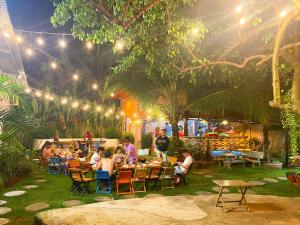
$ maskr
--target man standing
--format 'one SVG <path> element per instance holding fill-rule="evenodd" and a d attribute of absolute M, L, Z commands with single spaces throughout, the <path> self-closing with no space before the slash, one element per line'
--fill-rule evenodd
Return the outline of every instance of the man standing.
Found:
<path fill-rule="evenodd" d="M 169 139 L 166 135 L 166 130 L 164 129 L 161 130 L 161 135 L 157 137 L 156 143 L 157 151 L 157 157 L 162 157 L 165 162 L 167 159 L 167 152 L 169 145 Z"/>

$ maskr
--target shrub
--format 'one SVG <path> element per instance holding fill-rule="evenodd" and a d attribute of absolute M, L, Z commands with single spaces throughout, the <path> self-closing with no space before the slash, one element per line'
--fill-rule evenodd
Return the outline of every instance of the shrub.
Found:
<path fill-rule="evenodd" d="M 107 128 L 105 131 L 105 135 L 104 133 L 105 138 L 112 139 L 120 139 L 121 135 L 120 131 L 115 128 Z"/>
<path fill-rule="evenodd" d="M 170 142 L 168 150 L 168 155 L 173 156 L 175 155 L 174 149 L 173 140 L 172 138 L 168 139 L 170 140 Z M 179 147 L 181 150 L 184 144 L 183 141 L 179 140 Z"/>
<path fill-rule="evenodd" d="M 126 133 L 122 135 L 122 139 L 121 139 L 124 144 L 124 139 L 128 137 L 129 138 L 131 143 L 134 144 L 135 140 L 134 134 L 132 133 Z"/>
<path fill-rule="evenodd" d="M 22 144 L 23 144 L 25 148 L 29 149 L 33 149 L 34 145 L 36 139 L 49 139 L 54 137 L 55 130 L 52 128 L 47 127 L 43 126 L 41 126 L 27 132 L 25 136 L 24 136 L 22 140 Z"/>
<path fill-rule="evenodd" d="M 142 149 L 148 148 L 149 150 L 152 146 L 153 138 L 151 133 L 146 133 L 148 134 L 143 134 L 142 137 L 142 141 L 141 145 Z"/>

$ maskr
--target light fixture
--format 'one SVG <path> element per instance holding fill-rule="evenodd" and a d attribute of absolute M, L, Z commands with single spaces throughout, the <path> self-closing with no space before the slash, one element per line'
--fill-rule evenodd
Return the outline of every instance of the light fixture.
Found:
<path fill-rule="evenodd" d="M 287 15 L 287 11 L 286 10 L 282 10 L 280 13 L 280 17 L 285 17 Z"/>
<path fill-rule="evenodd" d="M 83 110 L 85 111 L 89 109 L 90 106 L 87 104 L 83 106 Z"/>
<path fill-rule="evenodd" d="M 30 88 L 26 88 L 25 91 L 27 93 L 31 93 L 31 89 Z"/>
<path fill-rule="evenodd" d="M 240 13 L 243 9 L 242 5 L 237 5 L 235 10 L 236 10 L 237 13 Z"/>
<path fill-rule="evenodd" d="M 78 74 L 74 74 L 73 76 L 73 80 L 76 81 L 80 78 L 79 77 Z"/>
<path fill-rule="evenodd" d="M 50 99 L 50 95 L 49 94 L 45 94 L 45 99 L 49 100 Z"/>
<path fill-rule="evenodd" d="M 50 64 L 52 69 L 56 69 L 57 67 L 57 63 L 55 62 L 53 62 Z"/>
<path fill-rule="evenodd" d="M 120 119 L 120 116 L 118 115 L 117 114 L 116 119 Z"/>
<path fill-rule="evenodd" d="M 153 110 L 149 109 L 147 111 L 149 114 L 153 112 L 151 111 Z"/>
<path fill-rule="evenodd" d="M 53 101 L 54 99 L 53 95 L 52 97 L 51 95 L 49 98 L 50 101 Z"/>
<path fill-rule="evenodd" d="M 106 116 L 104 117 L 108 117 L 109 115 L 109 113 L 107 111 L 104 115 Z"/>
<path fill-rule="evenodd" d="M 58 40 L 60 41 L 58 42 L 60 47 L 62 48 L 66 48 L 67 46 L 67 44 L 65 40 L 64 39 L 60 39 L 62 40 Z"/>
<path fill-rule="evenodd" d="M 136 123 L 139 124 L 141 123 L 141 120 L 137 119 L 139 120 L 136 120 Z"/>
<path fill-rule="evenodd" d="M 7 32 L 5 30 L 3 34 L 5 38 L 9 39 L 10 38 L 10 34 Z"/>
<path fill-rule="evenodd" d="M 133 116 L 136 117 L 137 117 L 137 113 L 134 113 Z"/>
<path fill-rule="evenodd" d="M 36 91 L 35 93 L 36 97 L 41 97 L 42 95 L 43 94 L 39 91 Z"/>
<path fill-rule="evenodd" d="M 148 114 L 147 119 L 150 120 L 151 118 L 150 114 L 149 116 Z"/>
<path fill-rule="evenodd" d="M 96 109 L 97 112 L 99 112 L 103 109 L 99 106 L 97 106 Z"/>
<path fill-rule="evenodd" d="M 89 42 L 86 42 L 86 46 L 88 50 L 89 48 L 89 50 L 93 48 L 93 43 L 91 41 L 87 41 Z"/>
<path fill-rule="evenodd" d="M 38 37 L 36 41 L 37 42 L 39 46 L 43 46 L 45 43 L 42 37 Z"/>
<path fill-rule="evenodd" d="M 98 88 L 98 84 L 94 83 L 92 86 L 93 90 L 97 90 Z"/>
<path fill-rule="evenodd" d="M 16 36 L 16 39 L 17 43 L 21 44 L 22 42 L 23 44 L 23 38 L 20 36 Z"/>
<path fill-rule="evenodd" d="M 123 40 L 118 40 L 115 45 L 115 49 L 119 51 L 122 51 L 124 48 L 124 44 Z"/>
<path fill-rule="evenodd" d="M 221 124 L 226 126 L 226 124 L 227 126 L 229 122 L 227 120 L 223 120 Z"/>
<path fill-rule="evenodd" d="M 71 108 L 76 108 L 80 105 L 79 104 L 76 100 L 75 102 L 73 102 L 71 106 L 73 107 Z"/>
<path fill-rule="evenodd" d="M 125 114 L 124 111 L 121 111 L 120 114 L 122 116 L 126 115 Z"/>
<path fill-rule="evenodd" d="M 240 25 L 244 25 L 246 23 L 246 19 L 245 18 L 241 18 L 239 21 Z"/>
<path fill-rule="evenodd" d="M 192 35 L 194 36 L 198 35 L 199 31 L 199 28 L 193 28 L 191 32 Z"/>
<path fill-rule="evenodd" d="M 26 54 L 31 57 L 33 54 L 33 50 L 31 48 L 27 48 L 26 50 Z"/>
<path fill-rule="evenodd" d="M 116 95 L 113 93 L 111 93 L 110 96 L 113 97 Z"/>
<path fill-rule="evenodd" d="M 112 114 L 113 113 L 113 109 L 109 109 L 108 112 L 110 114 Z"/>
<path fill-rule="evenodd" d="M 62 106 L 63 105 L 67 104 L 68 101 L 67 98 L 62 98 L 61 101 Z"/>

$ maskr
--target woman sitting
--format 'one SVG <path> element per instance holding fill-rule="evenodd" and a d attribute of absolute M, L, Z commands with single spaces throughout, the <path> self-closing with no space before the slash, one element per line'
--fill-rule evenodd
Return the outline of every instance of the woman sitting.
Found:
<path fill-rule="evenodd" d="M 113 155 L 113 159 L 116 166 L 116 167 L 124 162 L 125 157 L 125 153 L 124 155 L 122 147 L 118 146 L 116 149 L 116 153 Z"/>

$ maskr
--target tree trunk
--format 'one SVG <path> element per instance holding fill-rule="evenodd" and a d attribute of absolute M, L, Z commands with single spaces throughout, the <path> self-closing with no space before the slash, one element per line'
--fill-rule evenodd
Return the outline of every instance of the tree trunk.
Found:
<path fill-rule="evenodd" d="M 184 136 L 188 136 L 188 118 L 185 118 L 184 121 Z"/>
<path fill-rule="evenodd" d="M 179 154 L 180 147 L 179 142 L 178 124 L 178 118 L 174 115 L 171 121 L 170 120 L 172 127 L 172 132 L 173 144 L 174 154 Z"/>
<path fill-rule="evenodd" d="M 269 162 L 270 161 L 269 152 L 269 126 L 266 124 L 264 124 L 263 127 L 263 148 L 265 161 Z"/>
<path fill-rule="evenodd" d="M 293 102 L 293 111 L 300 113 L 300 65 L 299 67 L 298 65 L 294 67 L 294 73 L 292 87 L 291 97 Z"/>

